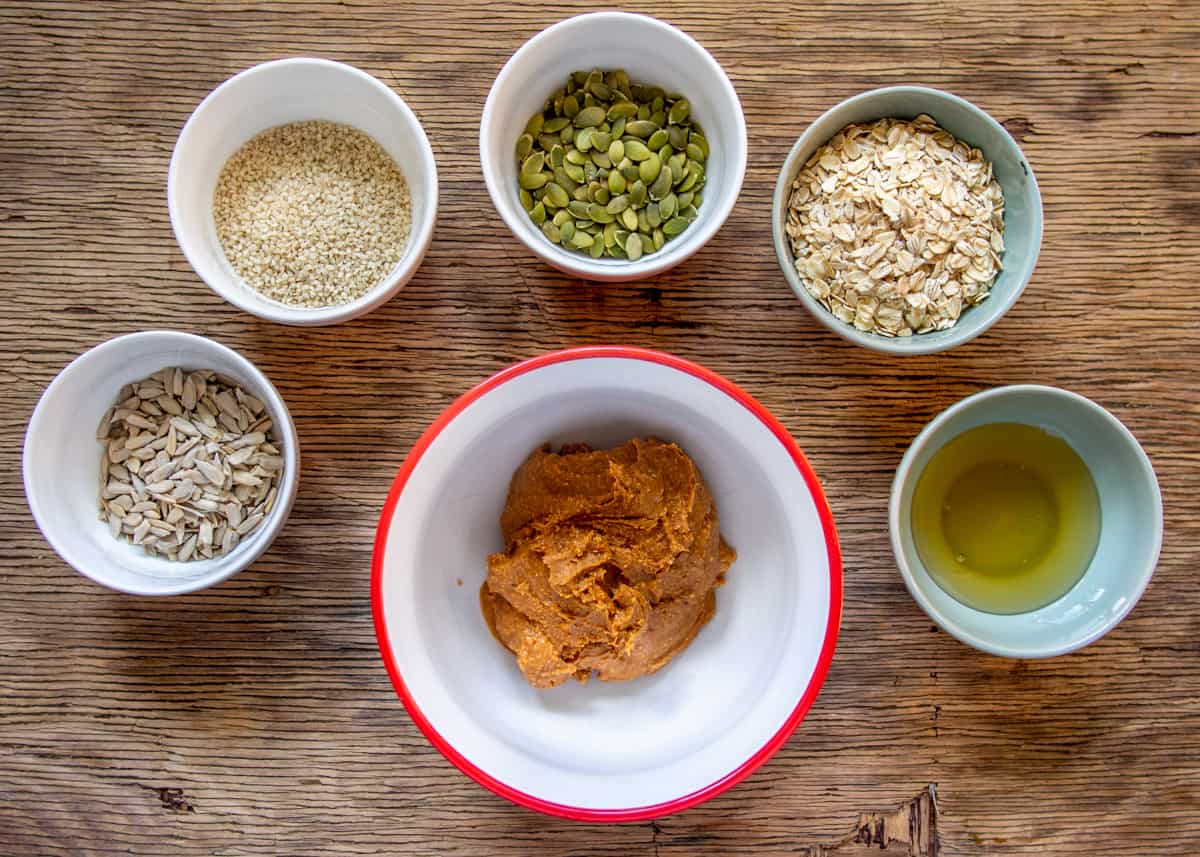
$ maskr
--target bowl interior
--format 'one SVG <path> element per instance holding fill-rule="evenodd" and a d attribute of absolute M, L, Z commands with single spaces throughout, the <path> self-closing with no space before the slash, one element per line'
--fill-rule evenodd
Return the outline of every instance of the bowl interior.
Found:
<path fill-rule="evenodd" d="M 846 101 L 822 115 L 802 135 L 786 161 L 776 188 L 773 209 L 773 226 L 777 255 L 791 287 L 822 324 L 851 341 L 868 347 L 896 353 L 933 353 L 975 338 L 999 319 L 1016 301 L 1031 276 L 1040 248 L 1042 233 L 1042 205 L 1036 179 L 1021 150 L 1005 129 L 979 108 L 951 94 L 920 87 L 893 87 L 864 93 Z M 1005 197 L 1005 250 L 1001 257 L 1001 270 L 987 300 L 965 310 L 953 328 L 901 338 L 891 338 L 862 331 L 837 319 L 808 292 L 795 268 L 790 241 L 785 232 L 791 184 L 814 152 L 848 124 L 869 122 L 883 118 L 911 119 L 923 113 L 931 116 L 939 125 L 960 140 L 980 149 L 992 165 Z"/>
<path fill-rule="evenodd" d="M 966 643 L 999 654 L 1022 657 L 1049 656 L 1089 644 L 1118 623 L 1136 602 L 1153 573 L 1161 543 L 1162 527 L 1161 501 L 1157 482 L 1148 458 L 1128 430 L 1104 409 L 1082 397 L 1049 387 L 1020 386 L 989 391 L 970 398 L 949 409 L 919 435 L 902 462 L 893 489 L 891 515 L 892 538 L 901 570 L 912 594 L 933 618 Z M 1093 475 L 1101 504 L 1101 531 L 1095 556 L 1081 580 L 1060 599 L 1038 610 L 1018 615 L 997 615 L 969 608 L 941 589 L 922 564 L 911 533 L 910 507 L 917 480 L 931 457 L 950 440 L 973 427 L 996 422 L 1019 422 L 1038 426 L 1064 439 L 1081 457 Z"/>
<path fill-rule="evenodd" d="M 725 220 L 741 187 L 746 157 L 745 124 L 736 92 L 717 62 L 693 39 L 667 24 L 645 16 L 622 13 L 596 13 L 569 19 L 538 34 L 513 55 L 490 92 L 481 129 L 481 152 L 485 178 L 495 206 L 514 234 L 551 264 L 569 272 L 584 272 L 604 280 L 651 269 L 662 270 L 685 259 L 707 240 Z M 688 97 L 692 115 L 711 144 L 706 167 L 705 199 L 695 223 L 659 251 L 635 263 L 614 259 L 594 260 L 551 243 L 530 219 L 520 203 L 514 147 L 531 115 L 540 111 L 547 97 L 564 85 L 570 72 L 595 68 L 607 71 L 623 67 L 633 82 L 660 86 Z"/>
<path fill-rule="evenodd" d="M 444 743 L 502 786 L 538 800 L 586 810 L 609 811 L 662 804 L 710 786 L 751 760 L 779 732 L 804 697 L 810 705 L 825 669 L 834 575 L 818 503 L 789 452 L 758 417 L 732 397 L 691 374 L 641 359 L 590 358 L 545 365 L 509 379 L 473 401 L 445 425 L 417 462 L 386 521 L 376 608 L 387 630 L 380 638 L 416 707 Z M 569 683 L 547 692 L 528 686 L 510 653 L 493 639 L 480 614 L 478 591 L 485 578 L 487 554 L 504 549 L 498 523 L 513 470 L 540 444 L 585 441 L 602 449 L 647 434 L 675 441 L 697 462 L 718 503 L 722 533 L 740 554 L 719 594 L 716 615 L 684 652 L 657 674 L 622 683 Z"/>
<path fill-rule="evenodd" d="M 364 72 L 335 62 L 312 59 L 290 59 L 255 66 L 223 83 L 201 103 L 181 133 L 170 167 L 172 219 L 176 234 L 190 263 L 202 279 L 233 304 L 261 316 L 300 322 L 328 315 L 351 316 L 361 307 L 378 304 L 378 291 L 412 265 L 414 256 L 424 252 L 436 207 L 436 181 L 429 143 L 415 117 L 396 95 Z M 412 199 L 412 228 L 404 255 L 377 288 L 345 306 L 311 309 L 290 307 L 265 297 L 247 285 L 226 259 L 217 235 L 212 210 L 212 198 L 220 172 L 227 160 L 252 137 L 269 128 L 304 120 L 324 120 L 351 125 L 371 136 L 396 162 L 408 183 Z"/>
<path fill-rule="evenodd" d="M 24 453 L 24 470 L 27 495 L 38 526 L 59 555 L 79 572 L 103 585 L 136 594 L 171 594 L 203 588 L 225 578 L 254 560 L 268 547 L 283 519 L 287 516 L 296 489 L 297 451 L 290 418 L 273 404 L 279 397 L 240 355 L 201 337 L 164 330 L 117 338 L 88 351 L 66 367 L 44 393 L 29 424 Z M 113 537 L 98 516 L 99 468 L 105 445 L 94 437 L 98 423 L 125 384 L 137 381 L 164 367 L 211 368 L 238 380 L 245 390 L 267 403 L 286 462 L 277 502 L 268 519 L 226 556 L 180 563 L 152 556 L 139 547 Z"/>

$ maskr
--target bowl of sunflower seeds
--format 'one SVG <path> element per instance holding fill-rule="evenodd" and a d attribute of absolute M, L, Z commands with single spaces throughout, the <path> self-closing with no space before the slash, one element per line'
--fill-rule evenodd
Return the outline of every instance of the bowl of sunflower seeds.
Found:
<path fill-rule="evenodd" d="M 24 445 L 23 474 L 29 509 L 46 539 L 67 564 L 97 583 L 130 594 L 167 595 L 191 592 L 221 582 L 254 562 L 266 551 L 287 520 L 298 486 L 300 462 L 296 431 L 284 401 L 265 375 L 243 356 L 207 337 L 160 329 L 121 336 L 98 345 L 69 363 L 47 387 L 30 418 Z"/>
<path fill-rule="evenodd" d="M 703 46 L 677 28 L 649 16 L 601 11 L 570 18 L 541 31 L 517 50 L 499 73 L 485 103 L 480 126 L 480 158 L 486 185 L 498 213 L 516 237 L 543 260 L 564 272 L 593 281 L 627 281 L 656 275 L 688 259 L 716 234 L 736 203 L 746 168 L 747 135 L 741 104 L 728 76 Z"/>
<path fill-rule="evenodd" d="M 949 93 L 921 87 L 901 86 L 869 91 L 846 100 L 819 117 L 795 143 L 780 172 L 773 199 L 773 235 L 778 258 L 789 285 L 818 322 L 849 341 L 879 351 L 896 354 L 927 354 L 946 350 L 974 338 L 996 323 L 1014 304 L 1031 278 L 1042 238 L 1042 204 L 1034 172 L 1017 144 L 1003 127 L 978 107 Z"/>

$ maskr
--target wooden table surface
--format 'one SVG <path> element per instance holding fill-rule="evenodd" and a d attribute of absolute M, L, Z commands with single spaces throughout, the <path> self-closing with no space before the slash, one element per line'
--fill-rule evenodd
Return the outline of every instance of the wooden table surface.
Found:
<path fill-rule="evenodd" d="M 743 101 L 751 145 L 745 189 L 727 225 L 693 260 L 649 282 L 593 286 L 558 275 L 522 248 L 497 220 L 477 166 L 477 121 L 492 79 L 508 56 L 537 31 L 585 5 L 526 3 L 151 3 L 3 3 L 0 21 L 0 277 L 12 300 L 0 324 L 0 851 L 4 854 L 358 855 L 363 854 L 781 855 L 878 853 L 880 832 L 897 854 L 989 854 L 1191 854 L 1200 832 L 1200 623 L 1196 579 L 1200 530 L 1196 507 L 1200 263 L 1200 9 L 1193 3 L 1097 2 L 669 3 L 656 11 L 700 40 L 727 69 Z M 780 418 L 810 458 L 828 493 L 845 553 L 845 619 L 833 667 L 814 709 L 777 755 L 747 781 L 699 808 L 657 821 L 606 828 L 544 818 L 487 793 L 453 768 L 419 734 L 394 694 L 376 651 L 368 592 L 372 532 L 392 476 L 422 429 L 463 390 L 513 361 L 560 347 L 592 343 L 642 344 L 694 359 L 742 385 Z M 936 630 L 904 591 L 888 545 L 885 504 L 893 471 L 912 436 L 939 411 L 970 392 L 1019 381 L 1062 385 L 1107 405 L 1142 441 L 1160 477 L 1167 521 L 1162 557 L 1150 589 L 1121 627 L 1080 653 L 1033 663 L 983 656 Z M 305 454 L 300 494 L 288 525 L 267 555 L 230 581 L 198 595 L 158 600 L 113 594 L 75 575 L 41 539 L 23 499 L 19 458 L 26 422 L 41 391 L 68 360 L 114 334 L 173 327 L 211 336 L 239 349 L 267 372 L 291 405 Z M 425 265 L 400 295 L 362 321 L 304 331 L 262 322 L 220 301 L 190 270 L 171 234 L 165 203 L 166 166 L 187 115 L 213 86 L 245 66 L 286 55 L 321 55 L 353 63 L 387 82 L 413 106 L 431 139 L 443 181 L 439 224 Z M 1041 182 L 1047 223 L 1039 265 L 1025 296 L 992 332 L 946 355 L 895 360 L 844 344 L 811 319 L 785 285 L 769 237 L 770 193 L 791 142 L 823 109 L 865 88 L 898 83 L 933 84 L 967 97 L 1001 120 L 1020 141 Z M 925 824 L 910 848 L 909 814 Z"/>

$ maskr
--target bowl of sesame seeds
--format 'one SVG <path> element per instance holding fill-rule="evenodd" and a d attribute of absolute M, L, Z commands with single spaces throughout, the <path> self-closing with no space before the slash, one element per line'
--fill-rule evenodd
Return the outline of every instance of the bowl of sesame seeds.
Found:
<path fill-rule="evenodd" d="M 174 234 L 188 262 L 211 289 L 228 302 L 263 319 L 294 325 L 329 325 L 361 316 L 392 298 L 415 274 L 431 241 L 438 200 L 438 177 L 432 149 L 416 115 L 394 91 L 372 76 L 349 65 L 317 58 L 293 58 L 264 63 L 243 71 L 218 86 L 197 106 L 178 137 L 168 172 L 168 206 Z"/>

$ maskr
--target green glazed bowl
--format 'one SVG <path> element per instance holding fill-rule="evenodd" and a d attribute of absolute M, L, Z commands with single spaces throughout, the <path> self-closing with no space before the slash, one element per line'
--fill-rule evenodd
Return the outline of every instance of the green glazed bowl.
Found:
<path fill-rule="evenodd" d="M 1053 387 L 1020 385 L 995 388 L 966 398 L 941 413 L 920 432 L 904 456 L 894 477 L 889 506 L 889 527 L 894 554 L 909 593 L 935 622 L 962 642 L 989 653 L 1014 658 L 1050 657 L 1072 651 L 1094 642 L 1118 624 L 1134 606 L 1151 579 L 1161 547 L 1163 524 L 1159 486 L 1149 459 L 1129 430 L 1105 409 L 1083 396 Z M 987 613 L 966 606 L 941 589 L 922 564 L 912 536 L 910 514 L 914 490 L 924 468 L 934 454 L 953 438 L 974 427 L 999 422 L 1017 422 L 1037 426 L 1065 440 L 1081 457 L 1093 476 L 1101 504 L 1101 530 L 1095 555 L 1081 579 L 1063 597 L 1035 611 L 1011 615 Z"/>
<path fill-rule="evenodd" d="M 996 120 L 964 99 L 932 88 L 899 86 L 873 90 L 851 97 L 824 113 L 802 133 L 782 166 L 773 197 L 772 224 L 776 253 L 785 277 L 798 298 L 820 323 L 849 341 L 874 350 L 899 355 L 925 354 L 943 351 L 973 339 L 997 322 L 1014 304 L 1030 280 L 1040 248 L 1043 228 L 1041 197 L 1034 174 L 1016 142 Z M 924 112 L 957 138 L 980 149 L 992 165 L 1005 197 L 1005 251 L 1001 257 L 1001 271 L 986 300 L 965 310 L 956 324 L 947 330 L 893 338 L 860 330 L 838 319 L 808 292 L 795 268 L 791 245 L 785 231 L 791 185 L 811 155 L 848 124 L 868 122 L 883 118 L 911 119 Z"/>

